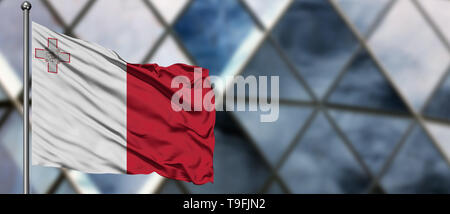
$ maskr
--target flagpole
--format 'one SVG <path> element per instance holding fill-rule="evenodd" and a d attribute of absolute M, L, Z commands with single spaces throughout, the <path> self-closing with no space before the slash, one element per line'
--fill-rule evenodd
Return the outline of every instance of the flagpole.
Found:
<path fill-rule="evenodd" d="M 30 187 L 29 180 L 29 13 L 31 9 L 31 5 L 28 1 L 24 1 L 21 6 L 21 8 L 23 11 L 23 100 L 23 134 L 23 194 L 29 194 Z"/>

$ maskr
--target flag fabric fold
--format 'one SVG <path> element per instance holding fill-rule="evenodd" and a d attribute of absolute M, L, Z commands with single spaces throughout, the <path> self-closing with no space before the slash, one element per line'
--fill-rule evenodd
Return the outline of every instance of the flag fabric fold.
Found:
<path fill-rule="evenodd" d="M 177 76 L 186 76 L 192 85 L 198 82 L 209 84 L 209 70 L 183 64 L 176 64 L 165 67 L 154 64 L 130 64 L 123 60 L 115 52 L 98 45 L 57 33 L 33 22 L 32 27 L 32 110 L 31 114 L 32 130 L 32 164 L 37 165 L 67 168 L 89 173 L 148 174 L 154 172 L 169 178 L 187 181 L 197 184 L 203 184 L 214 180 L 213 165 L 215 110 L 208 110 L 202 107 L 201 111 L 174 111 L 172 97 L 180 88 L 172 88 L 172 80 Z M 212 90 L 210 86 L 200 88 L 202 99 Z M 202 72 L 197 81 L 195 73 L 199 68 Z M 186 90 L 194 91 L 196 87 L 192 86 Z M 192 100 L 182 100 L 190 103 Z"/>

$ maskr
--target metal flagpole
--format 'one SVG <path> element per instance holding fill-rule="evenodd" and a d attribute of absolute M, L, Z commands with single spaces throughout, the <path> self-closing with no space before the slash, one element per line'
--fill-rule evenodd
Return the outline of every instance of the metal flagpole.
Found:
<path fill-rule="evenodd" d="M 21 8 L 23 11 L 23 100 L 23 134 L 23 194 L 29 194 L 30 187 L 29 180 L 29 13 L 31 9 L 31 5 L 28 1 L 24 1 L 21 6 Z"/>

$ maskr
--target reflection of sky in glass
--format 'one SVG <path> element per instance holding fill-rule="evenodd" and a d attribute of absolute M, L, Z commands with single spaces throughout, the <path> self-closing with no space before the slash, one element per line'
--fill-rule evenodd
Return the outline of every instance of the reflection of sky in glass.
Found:
<path fill-rule="evenodd" d="M 319 114 L 304 136 L 299 142 L 280 170 L 282 176 L 294 193 L 360 193 L 366 190 L 370 182 L 369 178 L 359 165 L 354 157 L 339 138 L 330 125 L 323 114 Z"/>
<path fill-rule="evenodd" d="M 437 118 L 442 118 L 450 121 L 450 75 L 448 76 L 447 76 L 445 80 L 432 99 L 429 105 L 425 110 L 425 114 L 432 117 Z"/>
<path fill-rule="evenodd" d="M 142 1 L 134 1 L 102 0 L 96 2 L 90 11 L 79 25 L 75 29 L 76 34 L 81 38 L 91 42 L 94 42 L 105 47 L 113 50 L 119 54 L 126 61 L 132 63 L 141 63 L 141 61 L 162 32 L 162 27 L 156 19 L 148 10 Z"/>
<path fill-rule="evenodd" d="M 450 61 L 450 55 L 419 13 L 412 4 L 411 1 L 399 1 L 386 18 L 383 25 L 379 29 L 370 39 L 370 44 L 374 51 L 381 61 L 387 71 L 415 109 L 417 110 L 421 107 L 434 86 L 438 82 Z"/>
<path fill-rule="evenodd" d="M 0 193 L 6 194 L 11 193 L 17 193 L 21 191 L 22 191 L 22 186 L 21 177 L 22 173 L 12 159 L 12 158 L 8 152 L 2 145 L 1 141 L 0 143 L 0 183 L 1 181 L 0 189 Z"/>
<path fill-rule="evenodd" d="M 268 28 L 272 26 L 276 20 L 277 17 L 282 11 L 289 3 L 289 0 L 275 0 L 277 1 L 271 0 L 244 0 L 251 9 L 257 14 L 260 21 L 264 24 L 266 28 Z"/>
<path fill-rule="evenodd" d="M 65 24 L 70 25 L 74 19 L 79 13 L 83 7 L 89 1 L 87 0 L 63 0 L 65 1 L 57 0 L 49 0 L 49 1 L 53 6 L 61 15 L 61 17 L 65 23 Z M 32 4 L 33 6 L 32 10 L 34 10 L 34 4 Z"/>
<path fill-rule="evenodd" d="M 318 95 L 322 96 L 355 49 L 357 43 L 354 37 L 328 3 L 322 0 L 307 0 L 303 1 L 295 1 L 274 29 L 274 36 L 311 87 Z"/>
<path fill-rule="evenodd" d="M 332 111 L 332 114 L 338 124 L 349 139 L 358 153 L 362 158 L 373 174 L 378 174 L 381 168 L 405 132 L 408 124 L 408 120 L 395 118 L 370 115 L 360 114 L 348 112 Z"/>
<path fill-rule="evenodd" d="M 427 126 L 433 136 L 437 141 L 439 148 L 443 151 L 445 156 L 446 156 L 447 160 L 450 160 L 450 140 L 449 142 L 450 136 L 450 126 L 448 125 L 441 124 L 437 123 L 433 123 L 429 122 L 431 123 L 427 123 Z"/>
<path fill-rule="evenodd" d="M 449 166 L 438 152 L 433 144 L 420 128 L 416 127 L 413 133 L 405 143 L 386 174 L 382 179 L 382 184 L 388 193 L 450 193 L 450 170 Z"/>
<path fill-rule="evenodd" d="M 237 111 L 233 113 L 251 136 L 256 142 L 270 162 L 274 166 L 276 165 L 280 158 L 292 141 L 312 111 L 311 109 L 294 106 L 287 106 L 281 105 L 278 120 L 272 123 L 260 123 L 260 114 L 268 114 L 268 112 L 257 111 L 251 112 L 241 112 Z"/>
<path fill-rule="evenodd" d="M 257 193 L 267 183 L 267 193 L 283 193 L 279 181 L 267 182 L 271 172 L 267 165 L 277 163 L 313 109 L 297 106 L 296 101 L 311 102 L 310 98 L 294 73 L 288 67 L 274 47 L 266 41 L 259 47 L 264 32 L 258 30 L 243 7 L 236 1 L 211 0 L 193 3 L 184 15 L 179 13 L 186 0 L 159 1 L 150 0 L 168 23 L 173 22 L 176 36 L 168 35 L 148 62 L 164 65 L 180 62 L 191 63 L 178 45 L 178 39 L 199 65 L 210 69 L 213 74 L 228 74 L 237 71 L 249 55 L 255 54 L 243 71 L 243 75 L 280 75 L 280 97 L 294 102 L 280 107 L 280 120 L 273 124 L 257 123 L 260 112 L 217 113 L 216 144 L 214 157 L 215 183 L 202 186 L 168 180 L 161 188 L 161 193 L 179 193 L 185 190 L 195 193 Z M 281 15 L 280 24 L 274 26 L 274 37 L 316 94 L 323 94 L 357 46 L 354 38 L 326 1 L 301 0 L 294 2 L 285 14 L 279 14 L 287 1 L 244 0 L 266 26 L 273 24 L 277 16 Z M 450 59 L 444 47 L 409 1 L 399 1 L 370 40 L 370 45 L 398 86 L 416 108 L 426 99 L 432 87 L 437 83 Z M 365 192 L 371 180 L 321 113 L 319 115 L 277 172 L 292 192 L 327 193 L 354 193 Z M 101 44 L 116 51 L 126 59 L 137 62 L 143 59 L 163 31 L 162 27 L 142 2 L 112 3 L 97 1 L 76 27 L 75 33 L 84 39 Z M 390 193 L 413 192 L 449 192 L 449 167 L 428 138 L 418 127 L 401 149 L 381 181 L 382 188 Z M 409 119 L 330 110 L 331 115 L 372 173 L 378 172 L 406 129 Z M 366 54 L 360 53 L 327 101 L 335 104 L 395 112 L 406 111 L 402 103 Z M 0 193 L 21 193 L 22 135 L 21 116 L 15 110 L 0 129 Z M 0 59 L 8 63 L 20 82 L 22 73 L 22 18 L 18 1 L 0 1 L 0 28 Z M 142 192 L 151 175 L 100 175 L 76 173 L 82 188 L 107 193 L 127 193 Z M 437 119 L 426 126 L 450 161 L 449 116 L 450 77 L 447 77 L 424 114 Z M 363 35 L 389 0 L 336 0 Z M 449 40 L 450 36 L 448 17 L 450 2 L 438 0 L 420 2 Z M 32 193 L 44 193 L 59 174 L 59 169 L 33 166 L 32 172 Z M 63 32 L 41 1 L 31 0 L 33 6 L 31 19 L 58 32 Z M 49 0 L 68 25 L 88 1 L 75 1 L 64 4 L 55 0 Z M 57 189 L 56 193 L 74 193 L 73 189 L 66 178 Z M 251 144 L 244 136 L 250 136 L 256 145 Z M 105 4 L 112 4 L 108 10 L 103 9 Z M 175 22 L 174 17 L 181 15 L 181 20 Z M 0 101 L 5 98 L 0 89 Z M 6 108 L 0 107 L 0 117 Z M 0 67 L 0 75 L 4 74 L 4 68 Z"/>
<path fill-rule="evenodd" d="M 342 78 L 328 100 L 329 102 L 347 105 L 381 109 L 391 111 L 407 112 L 406 106 L 403 104 L 398 95 L 377 68 L 367 54 L 364 51 L 363 53 L 359 53 L 357 57 L 348 69 L 347 73 Z"/>
<path fill-rule="evenodd" d="M 188 0 L 162 0 L 164 1 L 158 0 L 150 0 L 153 4 L 159 11 L 161 15 L 165 18 L 165 21 L 171 23 L 176 17 L 179 13 L 182 8 L 188 3 Z"/>
<path fill-rule="evenodd" d="M 450 4 L 448 1 L 444 0 L 437 0 L 435 1 L 420 1 L 421 4 L 436 23 L 442 32 L 446 37 L 448 42 L 449 40 L 450 42 L 450 30 L 449 26 L 450 14 L 448 11 L 450 11 Z"/>
<path fill-rule="evenodd" d="M 390 0 L 375 0 L 377 1 L 369 0 L 338 0 L 336 1 L 344 12 L 345 12 L 348 17 L 362 34 L 364 35 L 368 32 L 369 28 L 380 12 L 384 7 Z"/>
<path fill-rule="evenodd" d="M 223 1 L 219 0 L 209 0 L 205 1 L 194 1 L 189 9 L 183 14 L 175 25 L 175 29 L 189 52 L 194 56 L 197 61 L 198 65 L 210 70 L 211 74 L 217 75 L 221 73 L 228 60 L 232 57 L 234 53 L 253 27 L 254 24 L 249 16 L 242 8 L 236 0 Z"/>
<path fill-rule="evenodd" d="M 264 41 L 264 43 L 250 62 L 242 74 L 245 77 L 252 75 L 256 77 L 259 84 L 259 80 L 258 76 L 267 76 L 268 81 L 267 84 L 267 94 L 270 98 L 271 92 L 271 83 L 270 76 L 279 76 L 279 96 L 281 99 L 298 100 L 310 100 L 310 98 L 303 86 L 301 85 L 299 80 L 295 77 L 270 43 Z M 248 91 L 245 93 L 248 94 Z"/>

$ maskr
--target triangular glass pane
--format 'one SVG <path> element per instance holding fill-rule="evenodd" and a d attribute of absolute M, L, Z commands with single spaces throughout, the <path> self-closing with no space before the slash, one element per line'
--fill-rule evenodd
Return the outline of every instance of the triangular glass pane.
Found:
<path fill-rule="evenodd" d="M 378 115 L 369 115 L 357 113 L 338 111 L 332 111 L 331 114 L 341 129 L 346 135 L 354 147 L 356 151 L 375 176 L 380 170 L 385 162 L 391 154 L 406 130 L 409 123 L 408 119 L 402 119 L 389 117 L 385 117 Z"/>
<path fill-rule="evenodd" d="M 393 88 L 386 79 L 379 71 L 368 54 L 364 51 L 359 53 L 340 81 L 337 86 L 333 91 L 328 99 L 329 102 L 339 104 L 363 107 L 392 111 L 407 112 L 407 108 Z"/>
<path fill-rule="evenodd" d="M 142 1 L 138 1 L 98 0 L 92 7 L 80 23 L 75 27 L 75 32 L 79 37 L 88 41 L 93 42 L 117 52 L 122 58 L 131 63 L 140 63 L 141 61 L 163 32 L 163 26 L 149 10 Z"/>
<path fill-rule="evenodd" d="M 427 126 L 428 129 L 436 140 L 439 145 L 439 147 L 446 157 L 449 162 L 450 160 L 450 125 L 448 124 L 445 125 L 443 124 L 429 122 L 428 121 Z"/>
<path fill-rule="evenodd" d="M 438 26 L 440 31 L 446 36 L 448 42 L 449 40 L 450 42 L 450 27 L 449 23 L 450 17 L 450 13 L 447 11 L 450 11 L 450 2 L 446 0 L 435 0 L 433 1 L 418 1 L 425 9 L 428 15 L 432 17 L 434 21 L 437 25 Z"/>
<path fill-rule="evenodd" d="M 175 41 L 171 36 L 167 36 L 169 37 L 166 37 L 161 45 L 158 49 L 155 54 L 152 58 L 149 63 L 156 63 L 161 66 L 169 66 L 173 64 L 178 63 L 193 64 L 189 60 L 181 50 L 177 43 Z"/>
<path fill-rule="evenodd" d="M 426 108 L 424 114 L 431 117 L 436 118 L 444 119 L 446 120 L 450 120 L 450 75 L 448 75 L 441 86 L 439 88 L 431 99 L 431 101 L 429 104 Z"/>
<path fill-rule="evenodd" d="M 305 0 L 301 1 L 294 1 L 283 17 L 274 28 L 273 34 L 275 38 L 302 75 L 319 97 L 323 95 L 343 66 L 348 60 L 357 47 L 357 41 L 341 19 L 330 5 L 328 1 L 322 0 Z"/>
<path fill-rule="evenodd" d="M 49 0 L 50 3 L 56 10 L 65 23 L 67 25 L 71 25 L 72 22 L 76 16 L 80 13 L 81 13 L 81 10 L 85 5 L 88 1 L 89 0 L 71 0 L 67 1 L 53 0 Z"/>
<path fill-rule="evenodd" d="M 412 133 L 396 156 L 388 170 L 382 179 L 381 184 L 388 193 L 450 193 L 450 166 L 436 149 L 436 148 L 425 133 L 420 127 L 416 126 Z"/>
<path fill-rule="evenodd" d="M 236 111 L 231 113 L 235 114 L 237 119 L 254 140 L 265 156 L 274 167 L 278 162 L 282 155 L 286 150 L 308 118 L 312 111 L 312 109 L 303 107 L 280 105 L 279 108 L 279 118 L 274 122 L 260 122 L 260 114 L 269 114 L 268 112 L 256 111 L 248 111 L 244 112 Z"/>
<path fill-rule="evenodd" d="M 210 69 L 210 74 L 217 75 L 221 74 L 225 71 L 227 66 L 238 66 L 246 56 L 250 54 L 247 42 L 252 43 L 256 42 L 261 36 L 256 32 L 259 32 L 255 26 L 251 18 L 237 0 L 220 1 L 214 0 L 208 0 L 204 1 L 194 1 L 174 25 L 174 29 L 187 49 L 195 59 L 199 66 Z M 243 46 L 245 50 L 241 50 Z"/>
<path fill-rule="evenodd" d="M 362 193 L 367 189 L 370 183 L 370 179 L 344 143 L 340 139 L 323 114 L 318 115 L 313 123 L 299 143 L 294 149 L 280 170 L 280 174 L 290 189 L 294 193 Z"/>
<path fill-rule="evenodd" d="M 377 1 L 369 0 L 337 0 L 336 2 L 339 4 L 340 8 L 344 11 L 346 15 L 363 35 L 366 35 L 370 27 L 373 23 L 382 10 L 390 0 L 375 0 Z"/>
<path fill-rule="evenodd" d="M 251 75 L 255 76 L 258 81 L 259 86 L 259 76 L 267 76 L 267 94 L 270 98 L 271 92 L 271 76 L 279 76 L 279 96 L 281 99 L 296 100 L 311 100 L 305 88 L 301 84 L 300 82 L 289 69 L 285 63 L 282 60 L 274 48 L 270 43 L 266 41 L 262 45 L 258 51 L 248 65 L 242 74 L 243 77 L 245 78 Z M 246 87 L 247 95 L 248 97 L 248 90 Z"/>
<path fill-rule="evenodd" d="M 271 174 L 264 162 L 249 142 L 247 142 L 240 131 L 226 112 L 216 112 L 216 121 L 214 133 L 215 135 L 214 162 L 214 184 L 210 183 L 202 185 L 197 185 L 183 182 L 191 193 L 256 193 L 261 190 L 264 183 Z"/>
<path fill-rule="evenodd" d="M 415 110 L 419 110 L 443 74 L 450 61 L 450 55 L 442 43 L 412 3 L 412 1 L 398 1 L 386 17 L 381 25 L 375 33 L 370 39 L 369 43 L 372 49 L 403 95 L 407 98 L 409 102 Z"/>
<path fill-rule="evenodd" d="M 30 178 L 32 187 L 32 193 L 44 194 L 50 187 L 57 178 L 61 170 L 59 168 L 51 167 L 33 166 L 31 167 Z"/>
<path fill-rule="evenodd" d="M 165 21 L 169 23 L 173 22 L 179 13 L 183 8 L 189 1 L 190 0 L 162 0 L 164 1 L 158 0 L 150 0 L 155 6 L 158 10 L 160 14 L 164 17 Z"/>
<path fill-rule="evenodd" d="M 253 12 L 259 19 L 264 25 L 266 28 L 270 28 L 273 25 L 277 18 L 283 10 L 288 5 L 290 1 L 288 0 L 275 0 L 277 1 L 271 0 L 244 0 L 252 10 Z"/>
<path fill-rule="evenodd" d="M 183 193 L 178 186 L 177 187 L 176 181 L 172 180 L 168 180 L 161 189 L 160 194 L 181 194 Z"/>

